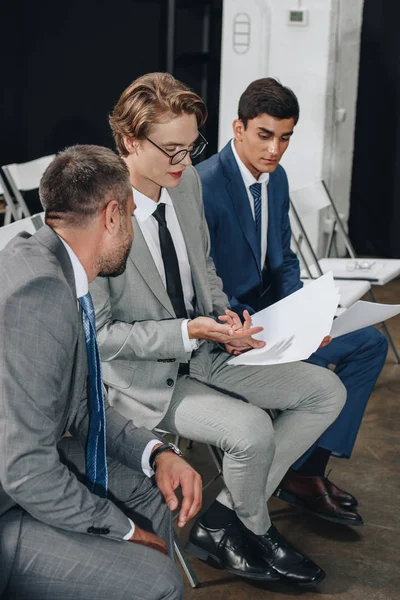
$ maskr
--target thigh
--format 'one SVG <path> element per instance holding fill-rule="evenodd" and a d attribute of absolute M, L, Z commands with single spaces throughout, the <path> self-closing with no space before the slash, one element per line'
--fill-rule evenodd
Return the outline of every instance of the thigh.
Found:
<path fill-rule="evenodd" d="M 245 365 L 231 366 L 226 363 L 231 358 L 222 352 L 213 363 L 213 370 L 210 381 L 219 388 L 239 395 L 249 402 L 265 409 L 276 409 L 280 410 L 295 408 L 305 399 L 318 396 L 321 390 L 334 391 L 335 385 L 340 386 L 339 381 L 334 381 L 338 378 L 331 372 L 314 365 L 303 362 L 296 362 L 284 364 L 260 366 L 253 366 Z"/>
<path fill-rule="evenodd" d="M 273 430 L 269 416 L 261 409 L 248 403 L 244 400 L 223 392 L 187 376 L 179 378 L 168 412 L 159 427 L 192 440 L 218 446 L 228 453 L 235 446 L 239 445 L 246 440 L 273 436 Z"/>
<path fill-rule="evenodd" d="M 335 338 L 325 347 L 316 351 L 309 360 L 315 364 L 320 364 L 321 360 L 327 364 L 337 365 L 345 360 L 354 359 L 363 354 L 368 354 L 371 358 L 376 355 L 381 355 L 386 356 L 387 348 L 387 342 L 383 335 L 376 329 L 372 327 L 366 327 L 351 333 Z"/>
<path fill-rule="evenodd" d="M 25 512 L 21 522 L 20 533 L 13 568 L 6 594 L 6 600 L 86 600 L 91 599 L 112 600 L 154 600 L 164 598 L 180 598 L 181 582 L 179 573 L 170 558 L 154 550 L 128 542 L 119 542 L 101 537 L 68 532 L 53 528 L 34 519 Z"/>

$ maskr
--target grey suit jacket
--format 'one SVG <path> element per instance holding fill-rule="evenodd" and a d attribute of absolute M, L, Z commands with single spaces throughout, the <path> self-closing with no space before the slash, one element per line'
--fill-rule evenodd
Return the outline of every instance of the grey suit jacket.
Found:
<path fill-rule="evenodd" d="M 150 428 L 155 427 L 167 412 L 176 382 L 179 364 L 188 362 L 181 335 L 181 319 L 177 319 L 166 290 L 135 217 L 133 217 L 134 240 L 125 273 L 119 277 L 106 279 L 97 278 L 90 286 L 96 311 L 97 334 L 103 363 L 103 378 L 108 387 L 109 402 L 125 416 L 135 415 L 136 422 Z M 177 188 L 169 190 L 183 235 L 188 253 L 195 293 L 195 316 L 219 316 L 230 304 L 222 289 L 222 282 L 216 274 L 214 264 L 210 254 L 209 234 L 204 214 L 199 176 L 193 167 L 185 169 L 181 182 Z M 211 363 L 211 353 L 219 350 L 215 344 L 203 342 L 190 360 L 190 375 L 204 381 L 208 381 Z"/>
<path fill-rule="evenodd" d="M 86 391 L 87 377 L 87 357 L 81 317 L 78 311 L 73 268 L 64 246 L 52 229 L 45 226 L 32 236 L 24 233 L 12 240 L 0 254 L 0 515 L 7 519 L 6 511 L 14 505 L 19 505 L 37 519 L 55 527 L 75 532 L 87 533 L 89 527 L 110 529 L 107 537 L 120 540 L 130 531 L 130 524 L 127 518 L 115 504 L 92 494 L 60 461 L 57 446 L 58 441 L 68 430 L 85 444 L 88 430 L 88 412 Z M 146 430 L 137 428 L 106 403 L 107 439 L 107 452 L 124 464 L 142 473 L 141 459 L 144 448 L 154 435 Z M 5 580 L 4 566 L 0 556 L 2 571 L 0 579 Z"/>

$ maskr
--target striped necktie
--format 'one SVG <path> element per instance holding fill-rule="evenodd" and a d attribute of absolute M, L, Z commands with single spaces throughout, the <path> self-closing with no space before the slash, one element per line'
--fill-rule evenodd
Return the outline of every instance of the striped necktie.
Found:
<path fill-rule="evenodd" d="M 258 245 L 260 254 L 260 262 L 261 260 L 261 243 L 262 227 L 261 223 L 262 209 L 262 190 L 261 183 L 254 183 L 249 188 L 252 195 L 254 199 L 254 219 L 257 236 Z"/>
<path fill-rule="evenodd" d="M 106 455 L 106 429 L 103 387 L 101 369 L 101 360 L 96 338 L 95 313 L 92 299 L 89 292 L 78 299 L 82 308 L 83 324 L 87 351 L 88 371 L 89 411 L 90 415 L 89 428 L 86 451 L 86 475 L 91 483 L 90 490 L 100 496 L 106 497 L 108 481 Z"/>

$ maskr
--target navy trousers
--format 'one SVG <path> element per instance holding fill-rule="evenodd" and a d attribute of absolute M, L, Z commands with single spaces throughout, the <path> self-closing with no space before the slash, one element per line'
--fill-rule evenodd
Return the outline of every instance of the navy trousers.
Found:
<path fill-rule="evenodd" d="M 311 448 L 293 465 L 294 470 L 300 468 L 317 446 L 330 451 L 334 456 L 350 458 L 367 404 L 372 391 L 384 365 L 388 348 L 387 340 L 378 330 L 372 327 L 367 327 L 352 333 L 341 336 L 332 340 L 330 344 L 324 348 L 320 349 L 309 358 L 308 362 L 324 367 L 335 364 L 335 372 L 347 389 L 347 401 L 336 421 L 328 428 Z"/>

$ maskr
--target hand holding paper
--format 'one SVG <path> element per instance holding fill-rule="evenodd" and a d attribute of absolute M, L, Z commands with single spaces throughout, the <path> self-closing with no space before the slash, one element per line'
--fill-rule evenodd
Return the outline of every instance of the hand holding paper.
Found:
<path fill-rule="evenodd" d="M 256 339 L 264 341 L 266 344 L 263 348 L 253 349 L 230 360 L 228 364 L 247 364 L 251 365 L 287 363 L 306 359 L 319 347 L 324 337 L 329 335 L 339 298 L 338 293 L 334 285 L 332 273 L 328 273 L 315 281 L 273 305 L 253 315 L 252 320 L 252 326 L 263 326 L 263 331 L 255 335 Z"/>

